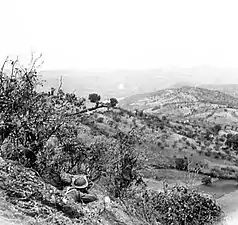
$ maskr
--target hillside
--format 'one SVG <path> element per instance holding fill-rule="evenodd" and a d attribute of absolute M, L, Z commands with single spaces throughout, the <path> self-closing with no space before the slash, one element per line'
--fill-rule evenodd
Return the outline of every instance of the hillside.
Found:
<path fill-rule="evenodd" d="M 212 90 L 216 90 L 221 91 L 230 95 L 235 96 L 233 97 L 238 97 L 238 84 L 219 84 L 221 85 L 217 84 L 203 84 L 205 85 L 200 85 L 200 87 Z"/>
<path fill-rule="evenodd" d="M 148 224 L 152 225 L 165 224 L 182 224 L 186 221 L 191 224 L 206 224 L 220 219 L 223 214 L 217 199 L 237 190 L 238 158 L 237 131 L 226 125 L 227 120 L 222 122 L 221 118 L 236 122 L 237 99 L 221 92 L 189 87 L 162 90 L 153 93 L 134 96 L 123 101 L 127 104 L 118 107 L 116 98 L 101 102 L 101 95 L 91 93 L 86 100 L 71 93 L 65 93 L 62 89 L 40 92 L 35 91 L 39 81 L 35 73 L 30 70 L 21 72 L 17 71 L 13 80 L 12 75 L 4 74 L 0 91 L 2 106 L 1 116 L 0 187 L 2 196 L 0 204 L 8 206 L 8 211 L 0 208 L 1 216 L 7 215 L 14 220 L 14 211 L 23 216 L 21 222 L 27 224 L 92 224 L 111 225 L 118 224 L 125 225 Z M 84 183 L 75 183 L 75 177 L 83 176 Z M 209 115 L 203 115 L 207 106 Z M 139 106 L 138 111 L 133 110 L 135 105 Z M 184 107 L 189 113 L 184 115 Z M 162 107 L 158 108 L 158 101 Z"/>
<path fill-rule="evenodd" d="M 217 135 L 211 140 L 205 138 L 209 127 L 204 124 L 197 125 L 197 127 L 167 120 L 160 117 L 145 115 L 137 116 L 132 112 L 120 108 L 110 110 L 102 109 L 85 115 L 77 119 L 78 140 L 88 144 L 98 141 L 109 144 L 113 141 L 112 137 L 120 130 L 124 132 L 128 131 L 132 128 L 136 126 L 138 131 L 143 130 L 143 142 L 136 147 L 138 153 L 140 153 L 143 167 L 141 172 L 147 184 L 147 188 L 153 190 L 163 189 L 163 185 L 164 179 L 171 186 L 178 183 L 195 187 L 201 184 L 201 179 L 206 175 L 183 171 L 176 169 L 175 158 L 186 157 L 194 164 L 190 165 L 190 169 L 204 168 L 202 173 L 207 174 L 214 174 L 213 169 L 217 174 L 218 168 L 223 168 L 220 172 L 220 176 L 235 176 L 237 161 L 236 155 L 231 156 L 227 153 L 219 149 L 224 145 L 224 140 L 217 141 L 218 138 L 222 138 L 222 134 Z M 125 213 L 123 208 L 119 212 L 118 207 L 123 207 L 116 201 L 113 203 L 119 213 L 115 214 L 114 210 L 109 218 L 105 215 L 100 217 L 104 224 L 112 224 L 119 220 L 122 221 L 121 224 L 139 224 L 139 221 L 133 223 L 136 219 Z M 104 195 L 103 186 L 104 180 L 94 183 L 98 189 L 91 190 L 100 196 L 100 201 L 90 207 L 91 213 L 95 212 L 95 210 L 101 210 Z M 227 191 L 214 192 L 208 191 L 209 194 L 216 196 L 221 196 Z M 64 216 L 59 214 L 61 220 L 67 220 Z M 37 214 L 40 222 L 42 220 L 41 216 Z M 86 206 L 81 210 L 88 210 Z M 53 210 L 48 207 L 47 210 Z M 32 220 L 31 217 L 26 220 Z M 20 209 L 23 210 L 19 203 Z M 17 193 L 15 189 L 13 193 Z M 228 190 L 228 194 L 231 190 Z"/>
<path fill-rule="evenodd" d="M 149 190 L 163 190 L 163 183 L 165 179 L 171 187 L 177 183 L 195 187 L 201 184 L 201 179 L 207 174 L 217 173 L 217 167 L 222 168 L 220 176 L 226 177 L 229 174 L 234 177 L 237 170 L 233 170 L 237 164 L 237 158 L 235 154 L 231 157 L 230 154 L 224 152 L 219 149 L 223 144 L 224 141 L 217 141 L 217 139 L 222 137 L 222 134 L 216 135 L 213 140 L 205 139 L 208 127 L 203 127 L 204 124 L 194 127 L 190 125 L 185 125 L 182 123 L 169 121 L 159 117 L 147 115 L 137 116 L 129 111 L 118 108 L 117 109 L 107 110 L 102 109 L 77 118 L 78 141 L 88 144 L 98 141 L 109 144 L 113 141 L 113 137 L 119 130 L 126 132 L 132 128 L 137 126 L 138 134 L 143 130 L 143 140 L 141 144 L 137 145 L 136 150 L 143 157 L 141 158 L 143 167 L 141 172 Z M 120 220 L 122 224 L 143 224 L 142 217 L 139 221 L 126 213 L 124 208 L 116 201 L 112 203 L 114 207 L 110 213 L 110 217 L 106 214 L 100 215 L 101 224 L 114 224 Z M 95 188 L 91 190 L 101 198 L 97 203 L 86 206 L 80 206 L 85 213 L 88 210 L 92 214 L 98 210 L 102 210 L 103 199 L 104 195 L 104 179 L 95 183 Z M 202 168 L 202 174 L 180 170 L 177 166 L 175 158 L 186 157 L 193 163 L 189 166 L 191 170 L 195 169 Z M 15 195 L 21 191 L 14 188 L 8 195 L 13 202 L 17 200 L 18 204 L 18 210 L 28 213 L 29 208 L 21 208 L 31 203 L 25 203 Z M 226 191 L 214 192 L 208 191 L 209 194 L 216 196 L 222 196 Z M 48 211 L 51 210 L 55 211 L 44 204 L 36 205 Z M 67 220 L 66 216 L 59 212 L 59 220 Z M 12 185 L 18 184 L 14 177 L 14 173 L 12 173 L 10 181 L 13 178 Z M 60 191 L 49 185 L 49 190 L 52 189 L 60 196 Z M 43 216 L 36 211 L 33 213 L 38 216 L 38 220 L 41 221 Z M 30 177 L 34 177 L 33 173 L 25 171 L 22 175 L 25 173 Z M 37 186 L 32 183 L 32 194 Z M 0 171 L 7 173 L 5 165 Z M 30 217 L 26 217 L 25 221 L 34 220 Z M 21 175 L 18 175 L 19 182 L 24 183 L 21 179 Z M 58 220 L 57 216 L 51 219 Z M 35 181 L 40 179 L 36 176 Z M 18 169 L 15 171 L 20 171 L 24 169 Z M 51 179 L 50 183 L 55 185 Z M 68 155 L 64 153 L 65 158 Z M 228 189 L 227 193 L 232 191 Z M 16 166 L 11 169 L 17 168 Z"/>
<path fill-rule="evenodd" d="M 217 90 L 225 93 L 235 97 L 238 97 L 238 84 L 225 84 L 227 83 L 219 84 L 200 84 L 185 82 L 179 82 L 181 83 L 177 83 L 171 86 L 171 88 L 180 88 L 185 86 L 198 87 L 207 89 L 212 90 Z"/>
<path fill-rule="evenodd" d="M 134 110 L 136 109 L 143 110 L 146 112 L 156 114 L 162 114 L 160 113 L 168 114 L 176 116 L 194 116 L 198 115 L 203 118 L 213 113 L 215 109 L 224 108 L 237 108 L 238 104 L 238 99 L 233 96 L 224 93 L 220 91 L 194 87 L 186 86 L 179 88 L 171 88 L 162 90 L 155 92 L 148 93 L 140 95 L 135 95 L 124 99 L 120 101 L 120 105 L 123 107 Z"/>

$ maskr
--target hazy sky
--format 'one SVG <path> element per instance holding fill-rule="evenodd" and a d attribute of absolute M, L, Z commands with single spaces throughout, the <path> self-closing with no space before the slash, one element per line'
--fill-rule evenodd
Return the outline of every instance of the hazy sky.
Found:
<path fill-rule="evenodd" d="M 0 43 L 0 62 L 8 55 L 20 55 L 22 59 L 30 56 L 30 52 L 42 53 L 45 62 L 43 68 L 48 69 L 76 68 L 86 70 L 123 69 L 133 69 L 156 68 L 172 66 L 189 67 L 203 64 L 220 67 L 231 67 L 238 68 L 238 1 L 224 0 L 96 0 L 1 0 L 0 26 L 1 30 Z"/>

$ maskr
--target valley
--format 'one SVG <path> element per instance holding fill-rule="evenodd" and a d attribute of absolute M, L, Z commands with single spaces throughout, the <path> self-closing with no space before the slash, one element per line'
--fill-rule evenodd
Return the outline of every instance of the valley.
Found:
<path fill-rule="evenodd" d="M 229 207 L 229 196 L 238 192 L 238 98 L 218 90 L 214 90 L 198 87 L 185 86 L 181 87 L 162 89 L 158 91 L 134 95 L 123 98 L 118 103 L 116 99 L 110 99 L 110 101 L 101 101 L 101 96 L 94 93 L 87 99 L 77 98 L 75 94 L 64 93 L 62 90 L 39 93 L 34 97 L 39 98 L 36 106 L 28 99 L 31 111 L 26 114 L 22 108 L 17 109 L 27 118 L 28 127 L 18 126 L 14 136 L 1 143 L 1 157 L 11 166 L 13 171 L 10 175 L 4 166 L 0 167 L 0 177 L 3 181 L 5 176 L 11 176 L 12 186 L 4 181 L 1 185 L 5 185 L 11 204 L 17 204 L 19 209 L 29 216 L 34 214 L 41 221 L 43 214 L 34 207 L 28 205 L 24 209 L 26 203 L 22 198 L 16 197 L 22 194 L 17 185 L 30 183 L 32 195 L 39 192 L 44 196 L 49 191 L 39 188 L 33 180 L 27 181 L 25 173 L 34 178 L 37 182 L 43 182 L 56 196 L 61 196 L 61 181 L 59 177 L 60 171 L 65 170 L 75 173 L 83 170 L 95 184 L 92 190 L 97 194 L 99 201 L 85 207 L 81 205 L 79 209 L 86 213 L 89 223 L 94 224 L 96 220 L 104 221 L 99 224 L 111 224 L 119 219 L 123 220 L 123 224 L 136 224 L 133 222 L 139 214 L 133 214 L 144 207 L 139 206 L 133 211 L 130 207 L 136 206 L 132 201 L 145 201 L 144 197 L 138 199 L 136 183 L 140 181 L 140 195 L 146 196 L 149 192 L 152 199 L 162 198 L 161 194 L 166 194 L 163 198 L 170 199 L 173 206 L 173 200 L 180 193 L 189 193 L 207 201 L 223 201 L 222 206 L 228 214 L 234 207 L 232 201 Z M 29 130 L 34 134 L 45 138 L 36 155 L 37 161 L 32 164 L 30 160 L 18 153 L 27 148 L 33 149 L 34 145 L 27 145 L 33 138 L 26 140 L 25 146 L 21 143 L 16 145 L 16 140 L 22 141 Z M 145 213 L 140 215 L 139 220 L 142 224 L 149 221 L 147 214 L 161 222 L 169 220 L 170 216 L 161 208 L 154 208 L 153 213 L 149 210 L 157 204 L 149 201 L 150 206 Z M 44 201 L 34 197 L 37 207 L 56 213 L 59 208 L 63 213 L 62 219 L 66 221 L 69 215 L 65 212 L 60 199 L 58 209 L 52 207 L 52 201 L 47 194 Z M 116 206 L 120 208 L 119 214 L 112 210 L 110 215 L 100 215 L 94 212 L 100 210 L 106 192 Z M 6 108 L 6 112 L 21 124 L 25 124 L 14 114 L 10 114 L 12 108 Z M 127 161 L 130 174 L 125 175 L 124 165 Z M 125 189 L 118 185 L 118 179 L 128 185 Z M 26 169 L 32 168 L 39 173 L 40 178 Z M 14 174 L 17 170 L 21 171 L 18 180 Z M 119 200 L 120 195 L 129 197 L 124 197 L 124 205 Z M 214 217 L 218 217 L 215 211 L 211 211 Z M 124 207 L 129 207 L 130 215 Z M 75 210 L 76 205 L 72 204 L 72 210 Z M 160 213 L 164 215 L 166 219 L 160 217 Z M 13 160 L 20 164 L 14 165 Z M 20 90 L 19 95 L 24 92 Z M 35 139 L 36 144 L 39 139 Z M 34 212 L 29 212 L 30 208 Z M 180 220 L 175 216 L 175 220 Z"/>
<path fill-rule="evenodd" d="M 170 143 L 176 143 L 172 146 L 175 151 L 176 147 L 180 149 L 179 154 L 187 156 L 190 153 L 191 162 L 201 163 L 205 162 L 211 166 L 203 166 L 203 175 L 210 169 L 209 173 L 213 170 L 217 170 L 219 179 L 215 179 L 210 185 L 199 184 L 202 178 L 195 177 L 194 184 L 190 184 L 194 188 L 212 196 L 217 199 L 222 205 L 229 218 L 232 213 L 237 210 L 235 200 L 231 200 L 230 196 L 238 192 L 237 179 L 231 175 L 232 171 L 223 173 L 226 169 L 236 171 L 238 166 L 236 157 L 237 153 L 233 151 L 230 147 L 226 146 L 226 142 L 223 138 L 229 135 L 237 136 L 238 132 L 237 116 L 238 112 L 237 107 L 237 98 L 220 91 L 186 86 L 187 87 L 168 89 L 142 95 L 138 95 L 123 99 L 121 103 L 122 106 L 140 113 L 147 113 L 151 115 L 164 116 L 168 120 L 173 133 L 169 135 Z M 174 180 L 173 184 L 181 180 L 179 175 L 173 175 L 174 171 L 168 172 L 166 178 L 170 177 L 170 182 Z M 211 128 L 219 127 L 219 131 L 210 133 L 207 137 L 205 134 Z M 149 180 L 150 187 L 155 189 L 162 186 Z M 186 138 L 188 146 L 178 145 L 182 138 Z M 168 148 L 163 155 L 169 157 Z M 222 156 L 226 151 L 228 158 Z M 227 224 L 234 224 L 230 221 L 233 219 L 229 219 Z M 227 159 L 235 155 L 235 159 Z M 177 128 L 181 129 L 181 131 L 175 129 Z"/>

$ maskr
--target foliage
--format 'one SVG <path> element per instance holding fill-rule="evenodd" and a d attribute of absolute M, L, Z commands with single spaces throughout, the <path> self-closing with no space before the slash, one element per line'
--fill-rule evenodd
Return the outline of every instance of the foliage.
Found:
<path fill-rule="evenodd" d="M 100 117 L 95 120 L 99 123 L 103 123 L 104 119 L 103 117 Z"/>
<path fill-rule="evenodd" d="M 101 100 L 101 96 L 96 93 L 91 93 L 93 94 L 89 94 L 89 98 L 87 99 L 91 100 L 89 101 L 93 103 L 97 103 Z"/>
<path fill-rule="evenodd" d="M 185 158 L 177 158 L 176 156 L 175 161 L 175 168 L 178 170 L 188 170 L 188 159 L 184 157 Z"/>
<path fill-rule="evenodd" d="M 111 107 L 115 107 L 118 103 L 118 100 L 115 98 L 110 98 L 110 103 Z"/>
<path fill-rule="evenodd" d="M 136 147 L 136 144 L 141 142 L 142 135 L 137 129 L 133 128 L 127 133 L 119 131 L 114 135 L 114 139 L 108 147 L 107 158 L 108 162 L 106 165 L 106 183 L 109 193 L 113 196 L 117 198 L 122 197 L 125 193 L 132 185 L 141 180 L 140 171 L 142 167 L 140 158 L 142 155 Z"/>
<path fill-rule="evenodd" d="M 117 99 L 112 98 L 106 103 L 101 102 L 101 96 L 95 93 L 89 94 L 88 100 L 96 105 L 91 108 L 87 108 L 85 103 L 86 99 L 77 97 L 74 93 L 64 93 L 60 86 L 57 90 L 53 88 L 48 92 L 39 92 L 38 88 L 43 82 L 37 72 L 36 61 L 33 60 L 28 69 L 21 66 L 18 61 L 8 61 L 4 62 L 10 65 L 10 70 L 4 71 L 4 66 L 0 73 L 0 144 L 7 144 L 0 152 L 3 158 L 19 161 L 24 166 L 33 168 L 45 180 L 61 190 L 63 186 L 60 176 L 60 172 L 77 173 L 83 173 L 87 175 L 90 181 L 100 180 L 104 183 L 109 195 L 123 200 L 136 210 L 136 214 L 143 220 L 152 224 L 157 221 L 167 224 L 184 224 L 185 219 L 188 223 L 197 224 L 202 224 L 219 216 L 221 211 L 218 206 L 209 199 L 198 194 L 184 189 L 175 188 L 165 193 L 148 192 L 144 191 L 137 193 L 135 186 L 143 182 L 141 178 L 140 171 L 143 166 L 141 159 L 143 155 L 138 146 L 143 142 L 144 133 L 139 129 L 140 123 L 133 117 L 132 122 L 134 126 L 131 130 L 119 130 L 116 122 L 116 133 L 110 136 L 105 130 L 101 130 L 96 126 L 95 119 L 88 120 L 84 113 L 104 107 L 115 107 L 118 103 Z M 91 132 L 96 132 L 102 134 L 108 138 L 87 143 L 79 140 L 79 125 L 86 124 L 91 128 Z M 169 124 L 169 120 L 164 116 L 162 120 L 155 116 L 145 115 L 142 110 L 140 115 L 145 120 L 146 124 L 152 128 L 157 127 L 164 129 Z M 183 170 L 188 170 L 188 159 L 178 157 L 175 161 L 176 169 Z M 114 115 L 114 120 L 120 123 L 122 111 Z M 96 120 L 103 123 L 102 116 Z M 55 143 L 51 140 L 55 137 L 57 141 Z M 205 213 L 205 206 L 208 210 Z M 161 149 L 165 146 L 161 145 Z"/>
<path fill-rule="evenodd" d="M 213 131 L 213 133 L 217 135 L 222 128 L 220 124 L 216 124 L 215 126 L 210 129 Z"/>
<path fill-rule="evenodd" d="M 237 153 L 238 151 L 238 134 L 233 134 L 229 133 L 227 136 L 227 138 L 225 142 L 225 143 L 229 148 L 233 148 Z"/>
<path fill-rule="evenodd" d="M 211 177 L 210 176 L 207 176 L 203 177 L 201 181 L 203 183 L 201 184 L 208 185 L 212 183 Z"/>
<path fill-rule="evenodd" d="M 6 60 L 0 73 L 0 99 L 1 103 L 0 116 L 1 128 L 0 126 L 1 138 L 1 145 L 4 141 L 11 145 L 11 147 L 1 148 L 1 155 L 5 158 L 19 161 L 25 165 L 33 168 L 46 176 L 53 176 L 58 177 L 61 170 L 72 171 L 79 169 L 83 166 L 86 173 L 93 179 L 99 179 L 101 171 L 102 159 L 105 154 L 105 149 L 101 143 L 94 143 L 93 145 L 87 146 L 79 141 L 77 136 L 79 122 L 85 112 L 92 111 L 102 107 L 106 108 L 111 107 L 111 102 L 114 106 L 118 100 L 114 99 L 110 102 L 106 103 L 99 102 L 101 98 L 98 94 L 94 93 L 89 95 L 89 101 L 96 103 L 96 107 L 86 108 L 84 98 L 78 98 L 74 93 L 64 93 L 61 87 L 61 83 L 57 91 L 53 88 L 47 93 L 38 91 L 39 86 L 43 86 L 43 82 L 37 72 L 37 61 L 39 58 L 31 62 L 30 68 L 25 68 L 17 61 Z M 51 148 L 46 144 L 54 134 L 59 141 L 58 145 Z M 10 70 L 3 70 L 6 65 L 10 65 Z M 59 183 L 57 178 L 55 184 Z"/>
<path fill-rule="evenodd" d="M 166 189 L 166 192 L 161 192 L 142 190 L 132 191 L 127 193 L 127 198 L 125 199 L 125 203 L 127 206 L 128 211 L 134 214 L 140 218 L 144 220 L 149 224 L 158 224 L 158 222 L 169 225 L 175 224 L 179 225 L 190 224 L 200 225 L 207 224 L 211 224 L 215 221 L 219 220 L 223 214 L 221 208 L 215 201 L 208 197 L 201 194 L 196 191 L 187 189 L 186 187 L 180 186 L 176 186 Z"/>
<path fill-rule="evenodd" d="M 35 60 L 30 69 L 23 68 L 18 63 L 18 61 L 14 62 L 11 61 L 12 66 L 11 73 L 2 71 L 0 75 L 0 98 L 3 104 L 1 104 L 1 111 L 0 118 L 2 126 L 2 142 L 8 138 L 8 141 L 12 142 L 16 148 L 22 146 L 31 149 L 36 154 L 43 148 L 43 144 L 67 121 L 67 114 L 74 113 L 78 110 L 80 110 L 84 103 L 84 99 L 79 99 L 73 94 L 65 94 L 60 88 L 55 96 L 53 91 L 47 93 L 41 92 L 37 92 L 38 85 L 44 85 L 36 71 L 35 64 Z"/>

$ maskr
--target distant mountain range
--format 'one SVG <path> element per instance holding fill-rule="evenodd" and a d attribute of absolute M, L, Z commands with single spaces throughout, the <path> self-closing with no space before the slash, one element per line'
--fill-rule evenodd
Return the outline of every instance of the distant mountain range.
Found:
<path fill-rule="evenodd" d="M 58 87 L 61 76 L 63 79 L 63 89 L 68 92 L 74 92 L 79 96 L 88 96 L 89 93 L 96 92 L 104 98 L 114 97 L 121 98 L 143 93 L 152 92 L 171 87 L 180 87 L 185 85 L 189 85 L 220 90 L 233 95 L 237 95 L 238 91 L 238 85 L 229 85 L 232 84 L 238 84 L 238 70 L 224 69 L 219 69 L 207 66 L 196 67 L 183 69 L 179 68 L 156 69 L 146 70 L 120 70 L 108 72 L 94 72 L 70 70 L 61 70 L 41 71 L 40 73 L 46 81 L 44 89 L 46 90 L 52 87 Z"/>

